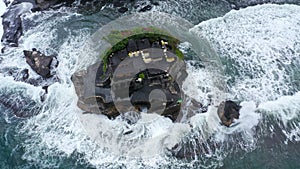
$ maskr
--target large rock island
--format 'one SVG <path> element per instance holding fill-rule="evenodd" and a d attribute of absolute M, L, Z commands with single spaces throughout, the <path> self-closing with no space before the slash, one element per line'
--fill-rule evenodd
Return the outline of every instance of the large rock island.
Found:
<path fill-rule="evenodd" d="M 113 119 L 128 112 L 133 112 L 138 113 L 142 112 L 147 113 L 155 113 L 169 118 L 174 122 L 179 122 L 183 117 L 188 118 L 192 117 L 197 112 L 203 113 L 207 111 L 207 107 L 186 95 L 181 91 L 183 83 L 187 76 L 186 67 L 183 54 L 178 48 L 180 41 L 159 29 L 152 27 L 147 28 L 138 28 L 131 30 L 113 31 L 103 39 L 112 44 L 112 47 L 103 54 L 98 62 L 90 66 L 85 70 L 78 71 L 72 77 L 76 92 L 79 98 L 77 106 L 87 113 L 91 113 L 102 114 L 111 119 Z M 238 119 L 239 105 L 227 100 L 224 108 L 224 103 L 219 106 L 218 113 L 222 124 L 228 127 L 233 123 L 233 119 Z M 181 106 L 189 106 L 189 111 L 183 110 Z"/>
<path fill-rule="evenodd" d="M 180 111 L 184 95 L 181 90 L 182 83 L 187 76 L 185 64 L 183 60 L 183 55 L 177 47 L 180 41 L 169 36 L 146 33 L 128 37 L 119 42 L 106 52 L 101 62 L 88 67 L 86 71 L 81 71 L 74 74 L 72 78 L 75 85 L 76 92 L 79 97 L 78 106 L 85 111 L 91 113 L 100 113 L 105 115 L 110 118 L 114 118 L 123 113 L 131 111 L 138 112 L 157 113 L 163 116 L 168 117 L 173 121 L 176 120 Z M 88 84 L 92 81 L 94 81 L 93 85 Z M 114 32 L 115 35 L 121 32 Z"/>

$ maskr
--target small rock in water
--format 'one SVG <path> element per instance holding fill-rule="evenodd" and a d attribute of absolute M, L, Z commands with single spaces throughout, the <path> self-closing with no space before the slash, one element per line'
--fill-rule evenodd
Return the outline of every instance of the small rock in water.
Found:
<path fill-rule="evenodd" d="M 153 0 L 149 1 L 154 5 L 157 6 L 159 5 L 159 1 L 157 0 Z"/>
<path fill-rule="evenodd" d="M 149 11 L 153 8 L 152 7 L 151 5 L 146 5 L 146 6 L 139 10 L 139 12 L 144 12 Z"/>
<path fill-rule="evenodd" d="M 15 79 L 15 80 L 20 81 L 24 81 L 28 79 L 29 77 L 29 70 L 28 69 L 24 69 L 18 73 L 16 78 Z"/>
<path fill-rule="evenodd" d="M 122 0 L 115 0 L 113 3 L 114 7 L 121 7 L 125 5 L 126 1 Z"/>
<path fill-rule="evenodd" d="M 46 56 L 40 52 L 35 49 L 31 50 L 33 51 L 29 51 L 25 50 L 23 51 L 27 62 L 33 70 L 44 78 L 48 78 L 52 76 L 51 71 L 51 70 L 53 66 L 56 67 L 58 66 L 58 63 L 55 56 Z M 51 64 L 53 63 L 56 62 L 56 64 L 55 65 Z"/>
<path fill-rule="evenodd" d="M 241 108 L 241 106 L 240 106 L 234 102 L 229 100 L 230 101 L 221 102 L 221 103 L 218 108 L 217 112 L 222 124 L 228 127 L 232 124 L 234 119 L 239 119 L 239 111 Z"/>

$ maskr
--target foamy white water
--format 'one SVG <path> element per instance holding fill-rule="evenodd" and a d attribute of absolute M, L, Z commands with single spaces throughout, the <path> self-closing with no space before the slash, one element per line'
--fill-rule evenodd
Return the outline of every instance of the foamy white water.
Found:
<path fill-rule="evenodd" d="M 55 156 L 58 152 L 62 152 L 68 155 L 75 151 L 85 154 L 84 159 L 93 165 L 100 168 L 107 163 L 112 163 L 116 166 L 124 165 L 128 167 L 135 167 L 142 163 L 148 166 L 157 167 L 158 163 L 168 163 L 168 158 L 162 157 L 165 152 L 164 147 L 170 148 L 177 143 L 187 134 L 192 130 L 184 124 L 173 124 L 168 120 L 161 117 L 151 123 L 138 123 L 133 126 L 128 126 L 119 120 L 111 121 L 105 117 L 97 115 L 89 115 L 95 117 L 83 122 L 81 117 L 75 115 L 82 112 L 76 106 L 76 95 L 72 86 L 68 79 L 72 71 L 69 69 L 74 67 L 70 66 L 69 59 L 73 60 L 79 50 L 73 50 L 78 46 L 78 37 L 71 37 L 70 41 L 66 41 L 59 50 L 59 59 L 63 61 L 58 69 L 58 73 L 65 83 L 53 85 L 50 89 L 49 97 L 46 103 L 53 106 L 49 109 L 30 120 L 26 127 L 34 139 L 30 140 L 26 146 L 27 153 L 23 156 L 27 159 L 36 160 L 46 166 L 50 165 L 43 162 L 47 157 L 40 156 L 45 149 L 51 156 Z M 276 96 L 280 97 L 281 93 L 277 94 L 274 90 L 270 90 L 268 85 L 273 83 L 277 84 L 280 88 L 286 87 L 284 81 L 275 82 L 275 80 L 267 76 L 263 76 L 256 80 L 238 80 L 234 83 L 233 88 L 227 95 L 232 98 L 236 97 L 242 100 L 246 99 L 251 101 L 242 103 L 241 118 L 236 122 L 240 124 L 226 130 L 218 124 L 215 107 L 210 107 L 208 113 L 195 115 L 191 120 L 193 127 L 192 135 L 197 135 L 205 145 L 207 139 L 214 135 L 215 142 L 223 143 L 233 133 L 242 133 L 242 144 L 246 144 L 249 150 L 255 148 L 256 142 L 254 135 L 253 129 L 258 123 L 261 117 L 256 112 L 256 102 L 263 102 L 274 97 L 265 97 L 266 93 L 270 96 Z M 280 17 L 283 16 L 294 23 L 293 17 L 286 14 L 289 9 L 294 7 L 287 6 L 283 7 L 275 5 L 273 6 L 265 5 L 230 13 L 224 17 L 204 22 L 199 25 L 202 29 L 201 31 L 197 30 L 197 33 L 204 33 L 216 48 L 216 44 L 225 44 L 217 47 L 221 54 L 228 55 L 234 59 L 240 61 L 241 65 L 248 64 L 266 67 L 270 62 L 262 62 L 269 59 L 267 57 L 260 60 L 258 55 L 250 55 L 249 59 L 244 60 L 232 51 L 246 50 L 256 54 L 262 51 L 258 48 L 248 48 L 248 45 L 242 46 L 234 44 L 256 41 L 256 37 L 260 37 L 263 33 L 253 36 L 257 29 L 265 28 L 265 25 L 259 26 L 265 18 L 261 17 L 265 9 L 271 8 L 268 14 Z M 214 90 L 211 82 L 201 83 L 205 78 L 209 78 L 210 74 L 204 71 L 191 68 L 189 70 L 190 82 L 185 87 L 186 92 L 200 100 L 202 93 L 204 98 Z M 242 28 L 231 28 L 218 26 L 228 17 L 233 19 L 227 22 L 232 26 L 238 24 L 234 22 L 238 17 L 245 27 L 251 27 L 252 32 L 246 31 Z M 253 84 L 265 82 L 259 90 L 254 87 L 256 93 L 250 92 L 246 90 L 246 94 L 237 89 L 246 82 Z M 264 45 L 273 53 L 280 49 L 280 42 L 275 41 Z M 275 38 L 282 34 L 276 28 L 269 26 L 267 30 L 272 32 L 267 35 Z M 250 75 L 258 72 L 254 69 L 247 69 L 249 67 L 242 67 L 240 70 L 246 69 Z M 215 156 L 222 159 L 223 155 L 212 151 L 207 155 Z M 28 37 L 35 36 L 32 38 L 38 46 L 39 40 L 34 32 Z M 235 40 L 234 36 L 244 37 L 245 42 Z M 91 125 L 91 130 L 85 131 L 83 125 Z M 31 40 L 25 38 L 24 44 L 30 44 Z M 134 132 L 127 136 L 123 134 L 130 130 Z M 286 76 L 284 72 L 279 71 L 279 76 Z M 142 158 L 142 162 L 131 157 Z M 258 58 L 257 62 L 253 63 L 254 58 Z M 250 26 L 255 23 L 256 28 Z M 275 72 L 279 67 L 274 67 Z M 145 120 L 152 117 L 146 116 Z M 39 122 L 37 128 L 35 122 Z M 247 54 L 241 55 L 246 58 Z M 89 120 L 95 119 L 94 123 Z M 99 129 L 97 132 L 92 129 Z M 244 17 L 249 15 L 254 17 Z M 227 48 L 227 43 L 231 48 Z M 294 42 L 298 39 L 292 39 Z M 53 43 L 45 41 L 44 43 Z M 207 90 L 203 90 L 206 86 Z M 89 124 L 81 124 L 87 122 Z"/>
<path fill-rule="evenodd" d="M 211 43 L 220 56 L 223 61 L 226 65 L 225 70 L 235 76 L 230 77 L 233 82 L 229 87 L 232 98 L 237 98 L 240 100 L 252 100 L 258 103 L 270 100 L 274 100 L 283 95 L 287 95 L 295 92 L 298 87 L 293 86 L 295 82 L 300 80 L 298 71 L 300 60 L 300 43 L 299 45 L 300 36 L 299 32 L 300 28 L 300 7 L 295 5 L 259 5 L 254 7 L 250 7 L 238 11 L 234 10 L 222 17 L 203 22 L 195 27 L 191 31 L 206 37 Z"/>
<path fill-rule="evenodd" d="M 242 101 L 241 115 L 235 126 L 228 128 L 220 125 L 216 112 L 216 105 L 210 106 L 207 113 L 195 115 L 188 124 L 173 123 L 168 119 L 155 115 L 145 115 L 136 125 L 129 125 L 120 119 L 110 120 L 100 115 L 82 115 L 82 111 L 77 106 L 77 97 L 70 78 L 76 69 L 85 64 L 92 64 L 94 59 L 85 59 L 85 62 L 80 62 L 81 53 L 86 39 L 90 36 L 89 32 L 84 30 L 74 30 L 65 23 L 76 22 L 77 14 L 65 13 L 45 12 L 38 17 L 33 14 L 28 15 L 25 19 L 33 17 L 40 22 L 37 27 L 26 32 L 22 38 L 20 47 L 13 51 L 9 51 L 3 62 L 6 66 L 26 68 L 30 69 L 28 65 L 24 65 L 24 58 L 20 57 L 23 49 L 37 48 L 48 54 L 57 53 L 60 64 L 56 71 L 61 81 L 49 87 L 49 93 L 40 114 L 27 120 L 20 132 L 28 138 L 23 145 L 25 152 L 22 159 L 30 161 L 40 168 L 52 168 L 60 166 L 60 158 L 69 157 L 73 154 L 79 153 L 78 163 L 83 162 L 99 168 L 110 168 L 125 167 L 129 168 L 148 167 L 158 168 L 165 164 L 173 166 L 177 164 L 184 166 L 184 162 L 175 160 L 169 157 L 168 150 L 185 139 L 192 142 L 191 150 L 196 151 L 196 145 L 201 145 L 206 150 L 194 158 L 202 162 L 204 166 L 220 166 L 223 160 L 232 147 L 226 146 L 230 140 L 236 145 L 241 145 L 245 151 L 250 151 L 256 148 L 257 140 L 255 130 L 262 117 L 260 111 L 266 114 L 277 114 L 280 120 L 288 123 L 299 116 L 299 94 L 284 96 L 286 90 L 292 90 L 291 82 L 290 63 L 299 63 L 299 35 L 296 30 L 300 30 L 299 17 L 300 7 L 291 5 L 263 5 L 236 11 L 232 11 L 222 18 L 213 19 L 199 24 L 190 31 L 196 35 L 206 37 L 214 47 L 225 63 L 242 73 L 235 75 L 226 72 L 227 76 L 235 79 L 229 86 L 229 93 L 224 93 L 226 97 Z M 189 76 L 186 81 L 184 87 L 185 92 L 199 101 L 205 101 L 212 95 L 216 95 L 217 88 L 210 77 L 214 76 L 210 70 L 188 67 Z M 10 83 L 2 83 L 0 88 L 8 86 L 24 88 L 32 99 L 38 99 L 39 92 L 43 92 L 40 87 L 33 87 L 23 83 L 15 82 L 10 78 L 5 77 L 0 79 Z M 283 128 L 287 138 L 299 140 L 299 122 L 291 128 L 287 127 Z M 241 138 L 235 140 L 230 135 L 239 134 Z M 274 27 L 274 23 L 278 23 L 279 27 Z M 36 75 L 30 71 L 31 76 Z M 279 67 L 276 60 L 280 61 Z M 187 146 L 183 142 L 182 147 Z M 90 129 L 85 127 L 90 125 Z M 208 138 L 212 142 L 207 142 Z M 223 145 L 218 147 L 213 145 Z M 227 60 L 233 61 L 228 63 Z"/>
<path fill-rule="evenodd" d="M 3 1 L 0 1 L 0 16 L 1 16 L 4 14 L 6 7 Z M 3 33 L 3 32 L 2 17 L 0 17 L 0 37 L 2 37 Z M 2 48 L 2 44 L 0 44 L 0 48 Z"/>
<path fill-rule="evenodd" d="M 270 116 L 275 115 L 279 121 L 282 121 L 284 125 L 279 127 L 289 140 L 299 140 L 300 131 L 299 129 L 300 123 L 298 123 L 300 103 L 299 98 L 299 88 L 300 48 L 300 36 L 299 32 L 300 28 L 300 6 L 292 5 L 259 5 L 254 7 L 250 7 L 238 11 L 234 10 L 222 17 L 203 22 L 191 29 L 191 31 L 208 39 L 219 55 L 225 65 L 224 69 L 225 73 L 229 78 L 228 88 L 229 88 L 228 98 L 249 102 L 242 102 L 241 117 L 237 122 L 240 124 L 228 130 L 231 134 L 234 129 L 248 131 L 249 140 L 253 139 L 253 133 L 250 129 L 259 123 L 260 116 L 256 113 L 261 112 Z"/>

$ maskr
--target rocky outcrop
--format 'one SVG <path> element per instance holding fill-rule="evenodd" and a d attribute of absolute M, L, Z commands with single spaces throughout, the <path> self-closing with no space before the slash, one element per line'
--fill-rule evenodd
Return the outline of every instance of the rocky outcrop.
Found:
<path fill-rule="evenodd" d="M 46 56 L 40 52 L 35 49 L 31 50 L 33 51 L 24 51 L 24 56 L 25 54 L 26 61 L 30 66 L 33 69 L 27 68 L 23 68 L 23 69 L 16 67 L 4 67 L 0 69 L 0 73 L 4 76 L 8 76 L 13 77 L 15 81 L 19 81 L 27 83 L 34 86 L 41 86 L 45 91 L 46 92 L 41 95 L 41 101 L 45 101 L 46 95 L 48 91 L 48 87 L 54 83 L 59 81 L 59 80 L 55 74 L 55 70 L 54 69 L 58 66 L 58 62 L 55 56 Z M 11 106 L 9 106 L 13 109 L 19 106 L 13 106 L 15 104 L 10 104 L 10 102 L 5 103 L 7 102 L 2 101 L 4 105 L 6 104 Z M 32 72 L 34 71 L 41 76 L 39 76 L 33 75 Z"/>
<path fill-rule="evenodd" d="M 31 69 L 29 68 L 23 68 L 23 69 L 15 67 L 4 67 L 0 69 L 0 73 L 4 76 L 8 76 L 13 77 L 15 81 L 19 81 L 27 83 L 34 86 L 40 86 L 44 89 L 45 93 L 41 93 L 41 101 L 44 101 L 46 99 L 46 95 L 48 92 L 48 87 L 54 83 L 59 81 L 58 77 L 55 75 L 55 71 L 54 69 L 58 66 L 58 62 L 55 56 L 46 56 L 40 52 L 35 49 L 31 50 L 33 51 L 24 51 L 25 58 L 27 63 L 30 65 Z M 13 104 L 13 102 L 8 101 L 10 102 L 1 101 L 0 99 L 0 101 L 4 105 L 12 105 L 8 107 L 10 107 L 13 111 L 14 109 L 18 110 L 19 104 L 20 103 Z M 39 76 L 32 72 L 35 71 Z M 1 92 L 0 94 L 0 98 L 1 100 Z"/>
<path fill-rule="evenodd" d="M 221 121 L 221 124 L 226 126 L 228 127 L 232 124 L 234 119 L 239 119 L 239 111 L 241 108 L 242 107 L 232 101 L 223 101 L 219 106 L 217 112 L 219 117 Z"/>
<path fill-rule="evenodd" d="M 72 75 L 71 79 L 75 87 L 76 93 L 78 97 L 78 99 L 77 106 L 87 113 L 92 112 L 96 113 L 99 109 L 98 106 L 96 102 L 94 83 L 96 75 L 94 72 L 98 72 L 97 71 L 99 65 L 97 64 L 95 64 L 90 66 L 85 70 L 79 71 Z"/>
<path fill-rule="evenodd" d="M 27 12 L 30 12 L 33 7 L 35 6 L 35 2 L 30 0 L 26 1 L 27 0 L 22 1 L 18 0 L 19 1 L 13 1 L 7 9 L 5 13 L 1 16 L 3 18 L 2 22 L 3 26 L 3 35 L 1 39 L 1 41 L 4 45 L 9 46 L 15 47 L 18 46 L 18 40 L 22 34 L 22 26 L 21 15 Z"/>
<path fill-rule="evenodd" d="M 46 56 L 40 52 L 35 49 L 34 49 L 31 51 L 24 50 L 24 54 L 26 59 L 26 61 L 35 72 L 44 78 L 48 78 L 52 76 L 54 76 L 53 75 L 50 70 L 58 66 L 58 62 L 55 56 Z"/>
<path fill-rule="evenodd" d="M 48 9 L 50 7 L 60 2 L 58 1 L 60 0 L 47 0 L 49 1 L 43 0 L 15 0 L 10 3 L 5 3 L 10 6 L 8 6 L 6 11 L 1 17 L 3 18 L 2 22 L 3 28 L 3 35 L 1 39 L 1 42 L 6 46 L 14 47 L 18 46 L 18 41 L 23 32 L 22 31 L 22 23 L 21 16 L 25 14 L 26 13 L 31 12 Z"/>
<path fill-rule="evenodd" d="M 187 76 L 185 64 L 174 52 L 175 48 L 171 48 L 170 46 L 174 47 L 179 44 L 173 44 L 175 41 L 170 40 L 170 44 L 162 39 L 154 38 L 129 38 L 126 44 L 111 53 L 108 53 L 100 63 L 89 66 L 86 71 L 76 72 L 72 77 L 76 92 L 78 96 L 78 107 L 87 112 L 92 113 L 98 113 L 103 114 L 110 118 L 114 118 L 119 115 L 122 115 L 128 112 L 135 112 L 156 113 L 169 118 L 175 122 L 181 109 L 181 103 L 183 99 L 183 94 L 180 89 L 184 80 Z"/>

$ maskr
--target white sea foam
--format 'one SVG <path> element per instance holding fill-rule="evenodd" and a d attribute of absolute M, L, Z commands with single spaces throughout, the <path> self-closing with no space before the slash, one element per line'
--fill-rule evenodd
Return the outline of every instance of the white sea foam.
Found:
<path fill-rule="evenodd" d="M 40 103 L 40 95 L 44 93 L 44 92 L 42 89 L 42 87 L 36 87 L 23 82 L 17 82 L 11 77 L 4 77 L 0 76 L 0 81 L 6 83 L 0 83 L 0 89 L 2 92 L 13 91 L 22 91 L 22 92 L 24 95 L 24 97 L 28 97 L 37 102 L 38 103 Z M 10 99 L 12 98 L 7 98 Z"/>
<path fill-rule="evenodd" d="M 63 16 L 58 19 L 46 22 L 42 22 L 39 26 L 32 30 L 27 31 L 21 41 L 20 48 L 30 49 L 34 47 L 38 49 L 44 49 L 45 46 L 49 48 L 45 51 L 41 51 L 47 54 L 57 50 L 58 59 L 60 63 L 56 71 L 60 79 L 60 83 L 53 84 L 48 89 L 49 92 L 44 103 L 45 105 L 40 114 L 30 119 L 24 126 L 22 132 L 33 138 L 27 140 L 24 145 L 25 151 L 23 158 L 38 164 L 44 167 L 55 167 L 59 161 L 49 161 L 48 158 L 56 158 L 58 153 L 62 153 L 62 156 L 69 156 L 75 151 L 84 154 L 84 160 L 95 166 L 101 166 L 119 159 L 116 165 L 120 165 L 124 164 L 133 166 L 138 162 L 141 157 L 151 165 L 157 165 L 152 161 L 154 157 L 163 159 L 164 149 L 173 147 L 179 140 L 190 128 L 185 124 L 173 124 L 169 119 L 156 115 L 145 115 L 135 126 L 129 126 L 123 121 L 119 119 L 112 121 L 101 115 L 81 115 L 82 111 L 77 106 L 77 97 L 70 79 L 75 70 L 83 64 L 90 64 L 94 62 L 93 58 L 85 60 L 91 63 L 84 63 L 78 62 L 85 40 L 90 36 L 84 31 L 74 35 L 69 34 L 65 39 L 59 39 L 58 29 L 53 29 L 53 25 L 57 25 L 68 20 L 69 15 Z M 8 57 L 3 61 L 10 66 L 19 66 L 23 62 L 21 57 L 22 53 L 21 49 L 7 52 Z M 57 49 L 51 47 L 55 46 L 57 41 L 61 43 Z M 129 161 L 125 157 L 134 158 Z M 44 17 L 49 17 L 47 11 Z M 125 133 L 132 130 L 132 134 Z M 51 38 L 48 35 L 56 35 Z M 27 68 L 29 65 L 23 65 Z M 84 125 L 86 121 L 89 124 Z M 30 15 L 25 16 L 30 18 Z"/>
<path fill-rule="evenodd" d="M 4 2 L 2 1 L 0 1 L 0 16 L 1 16 L 4 14 L 6 7 Z M 3 32 L 2 17 L 0 17 L 0 37 L 2 37 L 3 33 Z M 0 44 L 0 48 L 2 48 L 2 44 Z"/>
<path fill-rule="evenodd" d="M 274 101 L 271 101 L 265 102 L 259 105 L 258 108 L 259 109 L 266 111 L 275 115 L 279 117 L 285 125 L 290 121 L 299 118 L 300 114 L 300 92 L 299 92 L 292 96 L 283 96 L 278 99 Z M 298 126 L 300 126 L 299 123 Z"/>
<path fill-rule="evenodd" d="M 293 93 L 295 89 L 293 85 L 294 79 L 293 74 L 299 70 L 300 46 L 299 42 L 300 36 L 299 32 L 300 28 L 300 7 L 293 5 L 258 5 L 260 6 L 251 7 L 237 11 L 234 10 L 222 17 L 203 22 L 196 26 L 191 31 L 206 37 L 212 44 L 223 61 L 226 65 L 227 75 L 234 79 L 234 83 L 229 86 L 231 97 L 243 100 L 252 100 L 256 102 L 262 102 L 276 99 L 281 96 Z"/>
<path fill-rule="evenodd" d="M 236 11 L 234 10 L 222 17 L 203 22 L 191 29 L 190 31 L 207 38 L 220 56 L 225 66 L 225 74 L 232 79 L 228 86 L 229 90 L 227 98 L 236 99 L 242 101 L 241 118 L 235 122 L 240 124 L 225 130 L 219 130 L 217 135 L 220 140 L 224 139 L 224 135 L 219 133 L 232 133 L 236 131 L 240 131 L 247 133 L 244 138 L 252 141 L 254 133 L 251 129 L 257 125 L 261 116 L 256 113 L 260 111 L 266 112 L 270 115 L 274 115 L 286 125 L 281 127 L 282 132 L 290 139 L 299 140 L 299 128 L 300 124 L 292 120 L 299 118 L 299 111 L 300 105 L 298 90 L 300 59 L 300 47 L 299 43 L 300 37 L 300 7 L 293 5 L 260 5 Z M 291 94 L 293 96 L 284 96 Z"/>
<path fill-rule="evenodd" d="M 214 138 L 213 142 L 224 143 L 231 134 L 242 133 L 241 143 L 245 147 L 255 147 L 256 141 L 254 137 L 254 130 L 261 117 L 256 111 L 262 109 L 274 112 L 289 109 L 289 104 L 294 104 L 298 107 L 291 107 L 293 111 L 288 113 L 286 120 L 293 119 L 299 110 L 299 94 L 292 96 L 284 96 L 281 100 L 284 88 L 291 89 L 285 82 L 289 82 L 289 75 L 284 70 L 278 70 L 278 65 L 272 62 L 277 59 L 281 60 L 284 65 L 295 59 L 299 54 L 299 49 L 296 43 L 299 39 L 299 34 L 295 34 L 297 28 L 299 31 L 299 7 L 294 6 L 264 5 L 231 12 L 224 17 L 203 22 L 190 31 L 202 36 L 206 36 L 211 43 L 217 50 L 221 57 L 234 59 L 239 66 L 242 75 L 253 75 L 254 79 L 245 76 L 241 76 L 233 82 L 232 88 L 226 97 L 240 99 L 242 107 L 240 119 L 236 121 L 235 126 L 228 128 L 220 125 L 216 112 L 216 104 L 210 106 L 207 113 L 197 115 L 191 118 L 190 125 L 186 124 L 172 123 L 169 119 L 153 114 L 142 114 L 142 119 L 133 125 L 129 125 L 120 119 L 110 120 L 101 115 L 85 114 L 77 107 L 77 98 L 74 87 L 70 80 L 72 73 L 78 68 L 77 64 L 91 64 L 94 60 L 86 59 L 84 63 L 78 62 L 83 45 L 88 33 L 84 31 L 71 34 L 61 40 L 58 36 L 58 31 L 55 26 L 65 22 L 72 14 L 65 15 L 43 22 L 34 29 L 27 31 L 22 39 L 20 46 L 27 49 L 34 47 L 42 49 L 47 47 L 46 54 L 56 51 L 60 62 L 57 73 L 62 82 L 49 86 L 49 92 L 41 113 L 25 122 L 21 132 L 29 136 L 24 145 L 24 153 L 23 158 L 45 168 L 54 168 L 59 166 L 59 159 L 55 160 L 57 158 L 69 157 L 75 152 L 82 154 L 83 160 L 98 168 L 125 166 L 129 168 L 150 167 L 158 168 L 162 164 L 172 162 L 165 155 L 167 149 L 170 149 L 188 134 L 195 135 L 202 140 L 194 144 L 205 143 L 206 147 L 211 148 L 205 139 Z M 209 70 L 188 67 L 189 76 L 184 84 L 184 91 L 190 96 L 199 101 L 206 101 L 211 95 L 216 96 L 224 94 L 218 92 L 214 82 L 210 77 L 214 76 Z M 20 48 L 14 52 L 10 51 L 7 55 L 14 58 L 7 57 L 4 63 L 20 66 L 18 57 L 22 54 Z M 299 141 L 299 128 L 294 128 L 286 131 L 288 137 L 296 137 Z M 215 155 L 217 160 L 222 160 L 224 156 L 219 156 L 223 149 L 216 151 L 210 150 L 209 158 Z M 274 22 L 283 22 L 279 29 L 273 26 Z M 274 87 L 279 87 L 279 92 L 273 90 Z M 252 90 L 240 91 L 239 88 Z M 276 74 L 271 76 L 273 68 Z M 293 54 L 287 55 L 291 49 Z M 281 59 L 284 55 L 289 59 Z M 290 32 L 283 36 L 283 32 Z M 257 102 L 261 103 L 257 109 Z M 54 35 L 53 39 L 48 37 Z M 59 42 L 59 47 L 55 46 Z M 266 76 L 261 71 L 266 72 Z"/>

